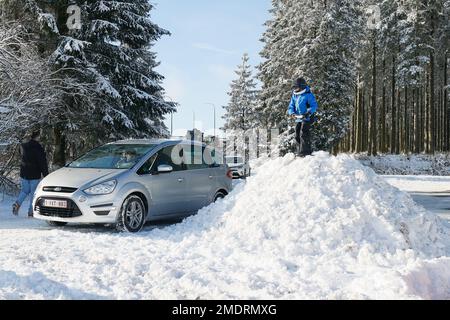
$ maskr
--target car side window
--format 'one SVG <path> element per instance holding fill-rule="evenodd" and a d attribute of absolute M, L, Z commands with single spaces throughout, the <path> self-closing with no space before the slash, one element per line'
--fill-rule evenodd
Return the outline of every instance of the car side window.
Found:
<path fill-rule="evenodd" d="M 168 165 L 172 166 L 174 172 L 181 171 L 185 169 L 182 161 L 178 164 L 173 161 L 172 158 L 172 153 L 175 146 L 171 146 L 163 149 L 158 152 L 157 155 L 158 155 L 152 166 L 150 170 L 151 173 L 155 173 L 157 172 L 157 168 L 161 165 Z M 180 159 L 182 159 L 182 151 L 183 151 L 180 147 Z"/>
<path fill-rule="evenodd" d="M 137 172 L 138 175 L 146 175 L 151 173 L 151 168 L 152 168 L 154 163 L 158 156 L 158 153 L 156 153 L 145 162 L 145 163 Z"/>
<path fill-rule="evenodd" d="M 206 162 L 203 156 L 204 155 L 205 147 L 192 146 L 188 146 L 184 149 L 187 150 L 186 155 L 185 153 L 186 165 L 187 170 L 197 170 L 210 168 L 210 165 L 206 163 Z"/>
<path fill-rule="evenodd" d="M 212 149 L 207 147 L 206 150 L 205 154 L 204 152 L 205 160 L 209 166 L 209 167 L 214 168 L 220 167 L 220 161 L 218 161 L 218 157 L 221 156 L 217 153 L 216 149 Z"/>

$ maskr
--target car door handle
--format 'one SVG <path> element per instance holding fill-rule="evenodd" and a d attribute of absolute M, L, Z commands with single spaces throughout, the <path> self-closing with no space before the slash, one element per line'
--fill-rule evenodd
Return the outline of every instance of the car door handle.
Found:
<path fill-rule="evenodd" d="M 211 175 L 210 174 L 209 179 L 213 179 L 213 176 Z"/>
<path fill-rule="evenodd" d="M 184 179 L 182 178 L 178 178 L 178 182 L 180 183 L 184 181 Z"/>

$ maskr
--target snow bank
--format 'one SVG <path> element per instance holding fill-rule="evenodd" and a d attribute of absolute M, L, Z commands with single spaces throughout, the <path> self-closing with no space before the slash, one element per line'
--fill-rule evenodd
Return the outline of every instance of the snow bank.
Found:
<path fill-rule="evenodd" d="M 387 176 L 382 176 L 388 183 L 401 190 L 412 193 L 441 193 L 450 194 L 450 176 L 398 176 L 391 175 Z"/>
<path fill-rule="evenodd" d="M 3 230 L 0 221 L 0 298 L 48 298 L 197 299 L 306 299 L 450 299 L 450 234 L 440 220 L 415 204 L 408 195 L 392 187 L 370 169 L 348 156 L 331 157 L 323 152 L 315 156 L 296 160 L 292 155 L 269 161 L 258 168 L 258 174 L 239 184 L 227 198 L 202 210 L 198 214 L 177 225 L 152 230 L 136 235 L 114 234 L 105 230 L 92 232 L 69 228 L 58 230 L 12 228 L 10 221 Z"/>
<path fill-rule="evenodd" d="M 450 154 L 423 155 L 425 154 L 417 155 L 393 155 L 367 156 L 367 154 L 357 154 L 353 156 L 364 164 L 374 169 L 376 173 L 390 175 L 423 175 L 446 176 L 450 176 Z"/>

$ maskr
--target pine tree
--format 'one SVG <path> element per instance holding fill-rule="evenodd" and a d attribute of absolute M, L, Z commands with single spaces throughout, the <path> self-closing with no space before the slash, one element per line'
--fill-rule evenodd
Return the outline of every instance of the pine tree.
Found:
<path fill-rule="evenodd" d="M 286 129 L 287 125 L 286 112 L 286 101 L 288 101 L 290 96 L 290 88 L 294 72 L 289 64 L 291 60 L 286 49 L 286 41 L 293 35 L 292 25 L 289 21 L 293 12 L 289 7 L 294 1 L 286 0 L 272 0 L 272 4 L 273 8 L 271 9 L 272 19 L 266 22 L 267 29 L 261 40 L 264 44 L 264 48 L 260 54 L 264 61 L 258 67 L 259 71 L 258 78 L 262 82 L 261 103 L 258 107 L 257 112 L 262 116 L 261 124 L 268 128 L 273 128 Z"/>
<path fill-rule="evenodd" d="M 223 117 L 226 122 L 224 126 L 224 130 L 240 130 L 243 132 L 255 127 L 255 107 L 257 104 L 257 93 L 255 80 L 253 77 L 253 73 L 249 64 L 249 58 L 248 54 L 244 54 L 241 63 L 236 71 L 237 79 L 233 80 L 231 84 L 231 90 L 228 94 L 230 97 L 230 101 L 228 105 L 224 107 L 227 113 Z"/>
<path fill-rule="evenodd" d="M 316 149 L 328 150 L 344 137 L 348 130 L 353 111 L 354 85 L 356 77 L 356 54 L 360 44 L 361 24 L 360 1 L 336 0 L 326 4 L 322 7 L 324 11 L 320 25 L 316 33 L 317 37 L 312 40 L 309 48 L 303 49 L 303 58 L 298 60 L 302 63 L 299 69 L 310 81 L 317 96 L 321 112 L 321 123 L 315 127 L 313 135 Z"/>
<path fill-rule="evenodd" d="M 174 104 L 164 101 L 161 83 L 163 77 L 154 71 L 157 65 L 156 56 L 150 49 L 153 43 L 168 32 L 151 22 L 149 14 L 153 7 L 147 0 L 132 1 L 116 1 L 98 0 L 88 2 L 80 1 L 82 12 L 86 13 L 82 25 L 82 29 L 65 35 L 53 55 L 54 61 L 60 66 L 70 66 L 82 71 L 84 77 L 96 83 L 98 94 L 104 99 L 104 104 L 100 111 L 103 123 L 108 125 L 109 131 L 119 138 L 132 136 L 142 138 L 161 136 L 167 133 L 163 124 L 164 116 L 174 110 Z"/>

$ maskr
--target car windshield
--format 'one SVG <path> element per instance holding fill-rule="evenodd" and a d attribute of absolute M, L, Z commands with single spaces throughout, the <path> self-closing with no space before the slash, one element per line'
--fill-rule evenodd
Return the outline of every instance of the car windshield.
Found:
<path fill-rule="evenodd" d="M 243 158 L 241 157 L 236 156 L 236 157 L 234 156 L 232 157 L 226 157 L 225 162 L 226 160 L 226 164 L 239 164 L 244 163 Z"/>
<path fill-rule="evenodd" d="M 108 144 L 92 150 L 83 156 L 68 165 L 71 168 L 83 168 L 106 169 L 131 169 L 138 161 L 157 145 L 150 144 L 137 145 L 129 144 Z"/>

